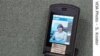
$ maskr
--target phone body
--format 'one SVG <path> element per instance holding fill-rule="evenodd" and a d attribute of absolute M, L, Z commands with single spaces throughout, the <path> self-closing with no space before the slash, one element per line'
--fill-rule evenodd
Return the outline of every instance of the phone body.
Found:
<path fill-rule="evenodd" d="M 78 22 L 80 10 L 80 8 L 73 5 L 65 4 L 53 4 L 50 6 L 49 13 L 49 20 L 47 26 L 48 24 L 47 29 L 45 41 L 43 52 L 44 54 L 48 54 L 47 53 L 51 55 L 51 54 L 54 55 L 52 54 L 56 55 L 54 54 L 64 55 L 68 55 L 73 56 L 75 52 L 75 44 L 76 34 Z"/>

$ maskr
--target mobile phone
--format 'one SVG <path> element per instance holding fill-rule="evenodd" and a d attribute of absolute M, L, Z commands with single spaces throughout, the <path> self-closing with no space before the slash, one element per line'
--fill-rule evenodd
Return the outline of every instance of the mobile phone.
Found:
<path fill-rule="evenodd" d="M 53 54 L 51 55 L 55 54 L 64 55 L 68 55 L 73 56 L 75 52 L 75 43 L 76 35 L 78 20 L 79 18 L 80 8 L 73 5 L 65 4 L 53 4 L 50 6 L 50 10 L 48 11 L 50 11 L 48 24 L 47 29 L 46 37 L 43 51 L 44 55 L 46 53 Z"/>

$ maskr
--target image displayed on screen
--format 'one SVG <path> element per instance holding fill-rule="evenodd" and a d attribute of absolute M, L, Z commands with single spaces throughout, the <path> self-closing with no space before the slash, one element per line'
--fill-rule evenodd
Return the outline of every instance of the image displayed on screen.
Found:
<path fill-rule="evenodd" d="M 74 17 L 70 16 L 57 15 L 53 15 L 53 17 L 51 29 L 50 34 L 50 38 L 49 42 L 59 44 L 70 45 L 70 40 L 72 27 Z"/>

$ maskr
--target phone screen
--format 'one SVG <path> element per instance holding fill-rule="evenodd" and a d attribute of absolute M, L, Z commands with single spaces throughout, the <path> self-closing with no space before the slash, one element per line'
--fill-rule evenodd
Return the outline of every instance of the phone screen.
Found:
<path fill-rule="evenodd" d="M 70 40 L 72 28 L 74 17 L 72 16 L 56 15 L 54 13 L 51 26 L 50 35 L 50 37 L 49 42 L 52 43 L 51 52 L 63 54 L 65 54 L 66 46 L 66 45 L 70 45 Z"/>

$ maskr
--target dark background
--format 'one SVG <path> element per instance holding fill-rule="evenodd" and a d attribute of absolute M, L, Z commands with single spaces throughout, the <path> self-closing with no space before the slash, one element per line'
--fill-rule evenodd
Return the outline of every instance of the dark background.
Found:
<path fill-rule="evenodd" d="M 42 52 L 43 48 L 44 40 L 46 31 L 46 27 L 48 19 L 48 9 L 51 4 L 57 3 L 61 3 L 72 4 L 77 6 L 80 7 L 81 11 L 78 28 L 77 37 L 77 46 L 75 47 L 78 47 L 80 51 L 79 50 L 79 55 L 77 56 L 92 56 L 92 0 L 0 0 L 0 56 L 43 56 Z"/>

